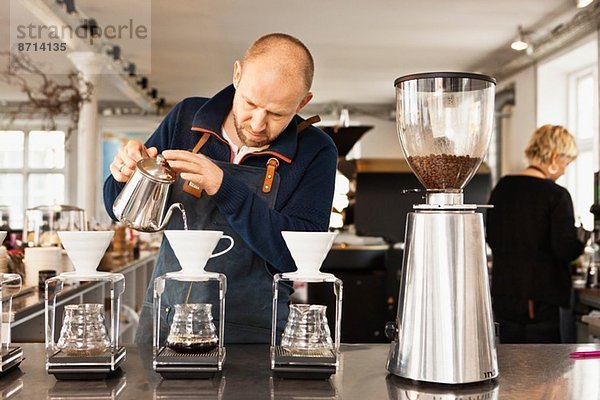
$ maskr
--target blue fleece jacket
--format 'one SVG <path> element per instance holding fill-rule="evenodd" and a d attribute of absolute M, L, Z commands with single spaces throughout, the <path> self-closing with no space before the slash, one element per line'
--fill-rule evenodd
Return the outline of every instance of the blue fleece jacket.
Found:
<path fill-rule="evenodd" d="M 211 198 L 231 225 L 253 251 L 266 261 L 278 272 L 288 272 L 296 269 L 280 232 L 285 230 L 298 231 L 326 231 L 328 227 L 334 190 L 337 156 L 337 150 L 331 138 L 320 129 L 310 126 L 301 132 L 296 133 L 298 123 L 302 121 L 301 117 L 295 116 L 287 127 L 268 148 L 257 153 L 250 153 L 241 160 L 240 164 L 265 168 L 269 158 L 276 157 L 280 163 L 277 171 L 280 176 L 280 184 L 274 209 L 269 209 L 267 203 L 247 187 L 245 183 L 230 174 L 225 173 L 220 189 Z M 231 108 L 235 89 L 230 85 L 210 99 L 196 97 L 184 99 L 173 108 L 146 143 L 146 147 L 157 147 L 159 152 L 168 149 L 192 149 L 203 133 L 208 132 L 211 136 L 200 152 L 214 160 L 232 162 L 234 156 L 228 142 L 221 136 L 221 127 Z M 111 205 L 124 186 L 109 175 L 104 185 L 104 201 L 107 212 L 115 220 Z"/>

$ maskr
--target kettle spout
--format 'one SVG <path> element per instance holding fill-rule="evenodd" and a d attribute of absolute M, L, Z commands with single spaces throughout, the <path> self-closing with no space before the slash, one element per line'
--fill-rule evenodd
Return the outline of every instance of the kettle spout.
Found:
<path fill-rule="evenodd" d="M 169 208 L 166 213 L 162 223 L 160 225 L 156 231 L 160 231 L 164 230 L 167 224 L 172 216 L 173 212 L 174 209 L 178 209 L 181 213 L 183 221 L 183 226 L 185 230 L 188 230 L 186 213 L 184 207 L 182 203 L 173 203 Z"/>

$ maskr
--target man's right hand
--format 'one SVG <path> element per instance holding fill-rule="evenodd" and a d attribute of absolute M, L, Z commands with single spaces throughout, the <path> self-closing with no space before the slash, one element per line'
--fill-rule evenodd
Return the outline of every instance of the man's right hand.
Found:
<path fill-rule="evenodd" d="M 119 149 L 117 154 L 110 165 L 110 170 L 113 177 L 116 181 L 124 183 L 128 181 L 135 171 L 137 162 L 143 158 L 149 157 L 153 158 L 157 156 L 158 152 L 157 148 L 153 147 L 147 148 L 139 141 L 135 140 L 131 140 Z"/>

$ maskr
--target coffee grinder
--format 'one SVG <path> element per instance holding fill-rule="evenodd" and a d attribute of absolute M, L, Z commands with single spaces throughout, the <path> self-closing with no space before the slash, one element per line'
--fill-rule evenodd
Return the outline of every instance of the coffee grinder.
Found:
<path fill-rule="evenodd" d="M 226 351 L 224 343 L 226 276 L 220 273 L 206 271 L 205 266 L 209 259 L 224 254 L 234 247 L 234 239 L 220 231 L 198 230 L 166 230 L 165 235 L 180 265 L 181 270 L 167 273 L 156 278 L 154 284 L 153 307 L 154 322 L 153 327 L 153 369 L 166 379 L 196 379 L 211 378 L 220 373 L 225 363 Z M 192 291 L 200 291 L 201 298 L 207 298 L 205 303 L 188 303 Z M 230 240 L 230 245 L 223 251 L 212 254 L 220 239 Z M 218 313 L 218 329 L 213 323 L 212 314 L 213 302 Z M 217 283 L 218 293 L 213 296 L 210 285 Z M 170 297 L 172 306 L 165 306 L 163 300 Z"/>
<path fill-rule="evenodd" d="M 481 163 L 489 144 L 493 127 L 495 79 L 484 75 L 468 73 L 416 73 L 395 80 L 397 107 L 397 130 L 403 152 L 412 170 L 426 189 L 425 204 L 414 205 L 414 212 L 408 213 L 397 316 L 395 322 L 389 322 L 385 332 L 392 341 L 386 367 L 392 374 L 415 381 L 448 384 L 462 384 L 489 380 L 498 376 L 496 348 L 488 277 L 483 218 L 476 205 L 463 204 L 463 188 L 475 173 Z"/>
<path fill-rule="evenodd" d="M 297 267 L 297 271 L 286 273 L 276 273 L 273 278 L 272 326 L 271 344 L 270 349 L 271 369 L 274 377 L 290 379 L 327 379 L 336 372 L 339 365 L 339 355 L 343 290 L 343 282 L 333 274 L 320 272 L 320 268 L 330 249 L 337 234 L 333 232 L 305 232 L 283 231 L 282 235 Z M 336 302 L 335 314 L 334 337 L 332 341 L 327 320 L 325 316 L 325 306 L 320 305 L 298 304 L 291 305 L 287 324 L 281 337 L 277 334 L 279 285 L 281 281 L 332 284 Z"/>

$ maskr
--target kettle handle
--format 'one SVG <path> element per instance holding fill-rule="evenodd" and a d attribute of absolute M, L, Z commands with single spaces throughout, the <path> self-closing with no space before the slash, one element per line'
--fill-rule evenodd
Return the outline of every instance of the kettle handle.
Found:
<path fill-rule="evenodd" d="M 224 250 L 217 253 L 211 255 L 209 258 L 213 258 L 224 254 L 231 250 L 233 248 L 234 244 L 234 240 L 231 236 L 225 235 L 224 235 L 220 238 L 222 239 L 226 239 L 230 241 L 230 245 Z"/>

